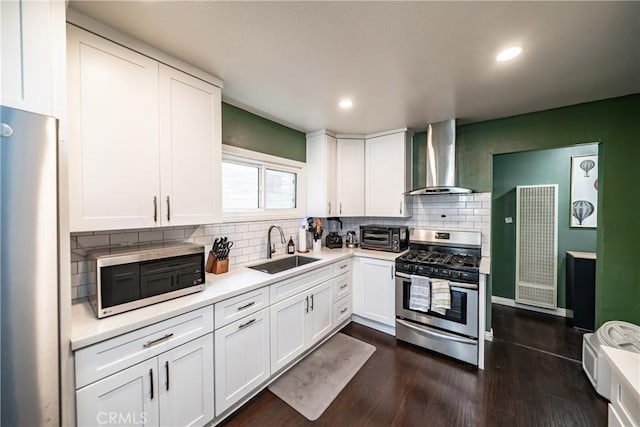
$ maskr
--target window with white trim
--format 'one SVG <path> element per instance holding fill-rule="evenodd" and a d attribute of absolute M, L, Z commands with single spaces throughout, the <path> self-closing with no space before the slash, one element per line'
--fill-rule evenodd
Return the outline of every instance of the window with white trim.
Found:
<path fill-rule="evenodd" d="M 224 217 L 228 219 L 277 217 L 282 218 L 289 216 L 297 217 L 303 214 L 304 208 L 302 204 L 304 197 L 302 190 L 304 186 L 304 163 L 229 146 L 223 144 L 222 167 L 222 205 Z"/>

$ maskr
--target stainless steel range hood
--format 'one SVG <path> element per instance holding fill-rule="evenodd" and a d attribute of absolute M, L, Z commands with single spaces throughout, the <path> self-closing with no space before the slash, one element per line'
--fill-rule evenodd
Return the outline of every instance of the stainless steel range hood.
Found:
<path fill-rule="evenodd" d="M 455 184 L 456 177 L 455 162 L 455 119 L 454 119 L 427 125 L 427 132 L 426 173 L 426 183 L 425 187 L 413 190 L 408 195 L 454 194 L 452 193 L 471 193 L 470 189 L 458 187 Z"/>

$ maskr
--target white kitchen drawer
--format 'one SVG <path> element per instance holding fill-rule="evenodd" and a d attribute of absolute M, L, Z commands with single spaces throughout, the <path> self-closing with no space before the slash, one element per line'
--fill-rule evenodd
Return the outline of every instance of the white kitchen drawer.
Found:
<path fill-rule="evenodd" d="M 265 287 L 249 292 L 237 296 L 215 304 L 215 329 L 220 328 L 245 316 L 256 312 L 264 308 L 269 306 L 269 287 Z"/>
<path fill-rule="evenodd" d="M 339 300 L 335 301 L 334 304 L 333 316 L 334 316 L 333 323 L 334 327 L 339 325 L 351 316 L 352 312 L 352 299 L 350 293 Z"/>
<path fill-rule="evenodd" d="M 271 285 L 270 288 L 270 299 L 271 305 L 297 294 L 325 281 L 332 277 L 334 269 L 334 265 L 329 265 L 324 267 L 305 273 L 296 276 Z"/>
<path fill-rule="evenodd" d="M 213 305 L 211 305 L 131 332 L 90 346 L 79 350 L 75 354 L 76 389 L 112 374 L 213 331 L 214 323 Z"/>
<path fill-rule="evenodd" d="M 637 395 L 626 382 L 622 380 L 619 373 L 616 369 L 612 369 L 611 373 L 610 400 L 611 404 L 623 426 L 640 426 L 640 396 Z"/>
<path fill-rule="evenodd" d="M 351 260 L 349 259 L 345 259 L 334 264 L 334 275 L 337 275 L 349 272 L 351 271 Z"/>
<path fill-rule="evenodd" d="M 336 301 L 346 295 L 351 293 L 352 286 L 351 283 L 351 275 L 347 273 L 339 276 L 335 279 L 333 287 L 333 300 Z"/>

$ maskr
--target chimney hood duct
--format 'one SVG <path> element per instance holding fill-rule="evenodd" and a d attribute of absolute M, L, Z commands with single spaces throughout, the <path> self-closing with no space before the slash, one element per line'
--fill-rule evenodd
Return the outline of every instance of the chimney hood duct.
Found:
<path fill-rule="evenodd" d="M 426 177 L 426 186 L 409 192 L 410 195 L 450 194 L 458 193 L 471 193 L 470 189 L 463 188 L 455 186 L 456 173 L 455 166 L 455 119 L 454 119 L 427 125 Z"/>

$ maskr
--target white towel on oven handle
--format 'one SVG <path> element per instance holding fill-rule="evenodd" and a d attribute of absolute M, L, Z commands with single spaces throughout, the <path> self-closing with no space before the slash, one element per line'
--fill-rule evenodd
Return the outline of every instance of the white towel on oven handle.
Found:
<path fill-rule="evenodd" d="M 449 282 L 445 280 L 439 280 L 431 280 L 431 311 L 444 315 L 446 310 L 451 309 L 451 291 Z"/>
<path fill-rule="evenodd" d="M 409 300 L 409 309 L 424 312 L 428 312 L 430 308 L 431 298 L 430 280 L 425 276 L 412 275 L 411 280 Z"/>

